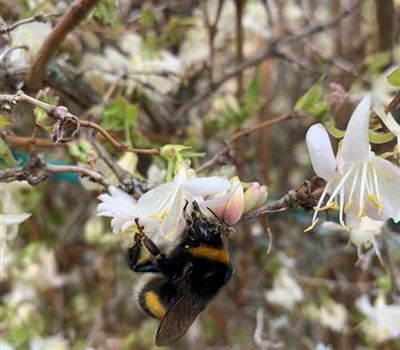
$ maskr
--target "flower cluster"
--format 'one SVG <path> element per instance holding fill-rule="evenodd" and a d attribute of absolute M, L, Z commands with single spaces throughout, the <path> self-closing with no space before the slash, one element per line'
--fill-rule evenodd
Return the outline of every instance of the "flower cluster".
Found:
<path fill-rule="evenodd" d="M 184 216 L 184 207 L 188 214 L 192 208 L 192 202 L 196 201 L 201 207 L 210 209 L 223 221 L 230 226 L 238 222 L 243 213 L 256 208 L 265 202 L 267 195 L 267 190 L 265 186 L 261 186 L 257 183 L 252 183 L 245 191 L 237 176 L 230 180 L 218 176 L 204 177 L 196 177 L 194 170 L 181 163 L 172 180 L 155 187 L 136 200 L 123 191 L 113 186 L 109 187 L 109 194 L 103 194 L 99 196 L 100 203 L 97 209 L 97 215 L 112 217 L 111 225 L 114 233 L 129 239 L 137 230 L 136 219 L 145 227 L 146 234 L 156 242 L 174 242 L 184 230 L 186 223 Z"/>
<path fill-rule="evenodd" d="M 380 157 L 373 152 L 369 143 L 369 117 L 371 109 L 371 99 L 368 94 L 360 102 L 351 116 L 346 132 L 335 157 L 328 133 L 323 125 L 317 124 L 311 126 L 307 133 L 306 141 L 314 171 L 327 182 L 324 190 L 315 209 L 312 224 L 307 230 L 312 229 L 318 221 L 317 216 L 320 210 L 335 208 L 339 209 L 339 222 L 351 231 L 350 240 L 357 245 L 359 254 L 361 254 L 361 246 L 374 243 L 374 236 L 378 232 L 375 227 L 369 235 L 364 233 L 367 221 L 378 221 L 383 222 L 390 218 L 396 222 L 400 221 L 400 168 L 389 161 Z M 394 121 L 380 109 L 377 114 L 394 130 Z"/>

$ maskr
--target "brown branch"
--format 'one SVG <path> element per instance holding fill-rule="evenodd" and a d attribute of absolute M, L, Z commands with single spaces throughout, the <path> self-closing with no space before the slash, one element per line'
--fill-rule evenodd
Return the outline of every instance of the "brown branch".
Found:
<path fill-rule="evenodd" d="M 61 18 L 43 44 L 35 58 L 30 70 L 26 78 L 24 86 L 28 91 L 36 91 L 40 89 L 42 84 L 47 67 L 50 61 L 57 51 L 67 36 L 89 13 L 96 4 L 98 0 L 77 0 Z"/>
<path fill-rule="evenodd" d="M 258 218 L 259 216 L 271 213 L 283 211 L 300 207 L 308 211 L 313 209 L 317 203 L 325 186 L 325 181 L 321 178 L 315 176 L 309 181 L 304 181 L 297 189 L 289 191 L 287 194 L 278 200 L 269 203 L 249 213 L 242 216 L 240 223 L 249 221 Z"/>
<path fill-rule="evenodd" d="M 159 149 L 147 149 L 131 148 L 127 145 L 117 140 L 113 137 L 101 126 L 93 122 L 85 120 L 81 120 L 76 116 L 70 113 L 66 107 L 62 106 L 54 106 L 36 99 L 26 94 L 22 91 L 20 91 L 14 95 L 0 95 L 0 104 L 9 104 L 11 107 L 21 101 L 25 101 L 46 111 L 49 117 L 55 121 L 52 132 L 53 141 L 57 143 L 65 143 L 71 141 L 77 134 L 81 126 L 94 129 L 100 132 L 103 137 L 119 152 L 133 152 L 138 154 L 151 155 L 159 155 Z"/>
<path fill-rule="evenodd" d="M 283 54 L 279 51 L 279 46 L 290 44 L 327 30 L 335 26 L 343 19 L 354 13 L 359 8 L 363 2 L 360 2 L 346 10 L 343 11 L 329 20 L 310 27 L 299 34 L 294 34 L 281 38 L 274 38 L 269 41 L 266 49 L 256 54 L 244 61 L 218 80 L 213 83 L 208 90 L 200 94 L 195 95 L 192 99 L 179 108 L 175 115 L 175 119 L 179 120 L 189 112 L 193 108 L 206 100 L 216 91 L 228 81 L 233 78 L 235 78 L 238 74 L 257 65 L 264 60 L 273 57 L 278 57 Z"/>
<path fill-rule="evenodd" d="M 237 37 L 236 44 L 236 58 L 239 65 L 243 62 L 243 27 L 242 22 L 243 14 L 244 10 L 245 0 L 235 0 L 236 10 L 236 17 L 235 15 L 236 23 L 236 33 Z M 236 79 L 237 81 L 237 97 L 239 102 L 242 103 L 243 101 L 244 86 L 243 77 L 243 72 L 239 72 Z"/>
<path fill-rule="evenodd" d="M 43 23 L 47 22 L 48 18 L 53 17 L 59 17 L 60 15 L 61 14 L 49 13 L 51 14 L 38 13 L 33 16 L 29 18 L 24 19 L 14 23 L 8 26 L 5 25 L 0 28 L 0 35 L 6 34 L 12 31 L 18 27 L 22 25 L 35 22 L 39 22 Z"/>
<path fill-rule="evenodd" d="M 305 38 L 315 35 L 335 26 L 341 22 L 345 18 L 351 15 L 360 8 L 364 1 L 359 1 L 354 4 L 347 9 L 345 9 L 329 20 L 323 23 L 317 24 L 313 26 L 309 27 L 305 29 L 299 33 L 288 36 L 281 39 L 280 40 L 279 44 L 284 45 L 300 41 Z"/>
<path fill-rule="evenodd" d="M 90 178 L 91 181 L 98 183 L 107 189 L 110 184 L 106 178 L 99 172 L 79 166 L 69 165 L 54 165 L 43 162 L 43 160 L 34 154 L 30 159 L 27 165 L 22 168 L 13 168 L 0 171 L 0 182 L 4 182 L 21 181 L 26 180 L 30 185 L 35 186 L 48 179 L 48 177 L 55 174 L 70 173 L 76 173 Z"/>
<path fill-rule="evenodd" d="M 278 117 L 271 119 L 269 119 L 242 130 L 240 130 L 233 135 L 230 139 L 229 142 L 232 144 L 236 142 L 239 138 L 246 136 L 254 132 L 257 132 L 264 128 L 266 128 L 279 123 L 289 120 L 304 116 L 304 114 L 300 112 L 296 111 L 293 111 Z"/>
<path fill-rule="evenodd" d="M 7 144 L 12 148 L 20 148 L 18 147 L 28 148 L 32 146 L 39 148 L 51 148 L 60 146 L 65 148 L 68 144 L 58 143 L 54 143 L 52 140 L 43 138 L 38 138 L 32 139 L 32 137 L 20 136 L 8 135 L 2 131 L 1 135 L 4 139 Z"/>

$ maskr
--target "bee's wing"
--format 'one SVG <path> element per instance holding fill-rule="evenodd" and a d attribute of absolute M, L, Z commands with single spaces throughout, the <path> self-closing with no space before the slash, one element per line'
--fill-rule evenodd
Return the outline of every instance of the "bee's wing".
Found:
<path fill-rule="evenodd" d="M 197 296 L 193 295 L 188 280 L 188 275 L 191 272 L 185 272 L 177 288 L 178 294 L 162 319 L 158 328 L 156 336 L 156 346 L 165 346 L 177 340 L 182 337 L 195 320 L 200 312 L 207 306 L 207 300 L 202 300 Z"/>

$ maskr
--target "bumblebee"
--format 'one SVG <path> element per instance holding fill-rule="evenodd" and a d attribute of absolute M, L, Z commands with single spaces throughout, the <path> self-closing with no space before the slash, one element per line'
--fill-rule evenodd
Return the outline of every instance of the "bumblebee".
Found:
<path fill-rule="evenodd" d="M 165 346 L 181 338 L 210 301 L 216 296 L 219 291 L 229 280 L 233 272 L 230 255 L 224 237 L 229 231 L 228 227 L 219 220 L 204 215 L 196 202 L 193 202 L 193 210 L 191 215 L 186 215 L 187 226 L 182 235 L 178 244 L 168 254 L 164 254 L 144 232 L 138 221 L 136 222 L 140 232 L 135 235 L 134 243 L 128 250 L 127 258 L 129 267 L 132 271 L 140 273 L 154 273 L 143 282 L 137 293 L 137 300 L 140 308 L 146 313 L 160 320 L 155 340 L 156 345 Z M 143 250 L 148 251 L 147 257 Z M 186 206 L 183 212 L 186 213 Z"/>

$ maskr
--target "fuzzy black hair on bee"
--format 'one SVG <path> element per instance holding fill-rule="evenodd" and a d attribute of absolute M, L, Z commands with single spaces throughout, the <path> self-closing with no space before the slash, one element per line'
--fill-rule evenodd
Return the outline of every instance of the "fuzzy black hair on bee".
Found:
<path fill-rule="evenodd" d="M 136 289 L 136 298 L 140 308 L 146 313 L 160 320 L 160 324 L 156 336 L 156 345 L 161 346 L 167 345 L 177 340 L 184 335 L 200 313 L 229 280 L 233 272 L 230 255 L 223 236 L 230 230 L 227 226 L 216 218 L 207 216 L 202 212 L 197 203 L 193 201 L 193 209 L 191 215 L 186 217 L 187 226 L 178 243 L 168 254 L 164 254 L 146 235 L 138 220 L 139 233 L 135 235 L 134 243 L 128 250 L 127 259 L 129 268 L 135 272 L 152 274 L 142 281 Z M 147 250 L 150 254 L 143 254 L 143 249 Z"/>

